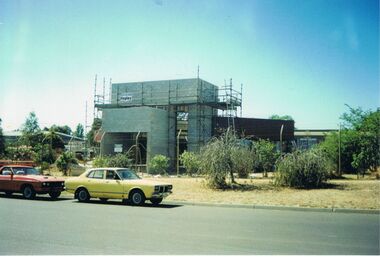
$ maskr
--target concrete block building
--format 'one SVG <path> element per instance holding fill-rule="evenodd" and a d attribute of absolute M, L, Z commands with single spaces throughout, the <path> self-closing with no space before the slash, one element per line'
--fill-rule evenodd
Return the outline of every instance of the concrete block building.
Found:
<path fill-rule="evenodd" d="M 233 125 L 234 119 L 237 114 L 237 109 L 241 107 L 241 93 L 233 90 L 232 85 L 221 88 L 199 78 L 187 79 L 125 83 L 112 83 L 109 102 L 102 102 L 95 105 L 102 113 L 102 119 L 100 151 L 101 155 L 111 155 L 122 152 L 128 152 L 135 156 L 136 166 L 147 164 L 153 156 L 160 154 L 168 156 L 171 161 L 171 167 L 173 171 L 178 155 L 185 151 L 198 151 L 202 145 L 208 142 L 215 133 L 214 132 Z M 224 113 L 224 122 L 215 122 L 215 118 Z"/>

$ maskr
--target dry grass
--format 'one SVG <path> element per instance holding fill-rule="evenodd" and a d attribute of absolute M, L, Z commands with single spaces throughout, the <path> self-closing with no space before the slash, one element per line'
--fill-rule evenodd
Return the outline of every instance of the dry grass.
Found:
<path fill-rule="evenodd" d="M 174 188 L 172 195 L 166 199 L 173 201 L 181 201 L 209 203 L 244 204 L 261 205 L 284 206 L 330 208 L 376 209 L 380 209 L 380 180 L 355 180 L 351 179 L 335 180 L 330 181 L 326 188 L 309 190 L 301 189 L 277 188 L 273 186 L 270 179 L 238 179 L 237 182 L 243 185 L 245 189 L 237 190 L 211 190 L 206 187 L 203 178 L 156 178 L 158 180 L 172 183 Z"/>

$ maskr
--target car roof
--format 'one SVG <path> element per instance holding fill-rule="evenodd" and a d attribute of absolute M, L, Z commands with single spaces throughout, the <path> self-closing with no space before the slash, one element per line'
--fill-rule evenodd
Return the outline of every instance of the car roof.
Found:
<path fill-rule="evenodd" d="M 96 167 L 98 168 L 93 168 L 89 169 L 89 171 L 102 169 L 113 170 L 130 169 L 129 170 L 131 169 L 129 168 L 115 167 Z"/>
<path fill-rule="evenodd" d="M 21 165 L 5 165 L 1 167 L 16 168 L 35 168 L 33 166 Z"/>

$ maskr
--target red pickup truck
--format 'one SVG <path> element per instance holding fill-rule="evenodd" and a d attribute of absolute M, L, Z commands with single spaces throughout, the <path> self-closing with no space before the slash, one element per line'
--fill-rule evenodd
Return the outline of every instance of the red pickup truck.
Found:
<path fill-rule="evenodd" d="M 17 165 L 6 165 L 0 168 L 0 191 L 5 192 L 7 196 L 13 193 L 22 193 L 25 199 L 33 199 L 36 194 L 49 194 L 52 199 L 58 198 L 64 189 L 64 180 L 59 179 L 52 177 L 46 176 L 42 176 L 36 169 L 31 166 Z"/>

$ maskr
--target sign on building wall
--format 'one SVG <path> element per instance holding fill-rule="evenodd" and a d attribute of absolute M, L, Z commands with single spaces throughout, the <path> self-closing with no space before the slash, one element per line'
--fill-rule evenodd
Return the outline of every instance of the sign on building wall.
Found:
<path fill-rule="evenodd" d="M 114 147 L 114 152 L 117 153 L 122 153 L 123 151 L 123 145 L 121 144 L 115 144 Z"/>
<path fill-rule="evenodd" d="M 119 102 L 124 103 L 132 102 L 133 99 L 132 94 L 121 94 L 119 97 Z"/>

